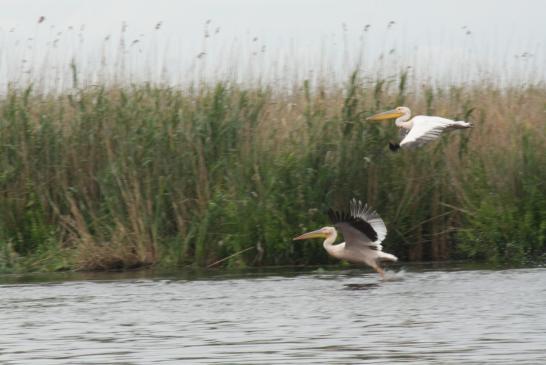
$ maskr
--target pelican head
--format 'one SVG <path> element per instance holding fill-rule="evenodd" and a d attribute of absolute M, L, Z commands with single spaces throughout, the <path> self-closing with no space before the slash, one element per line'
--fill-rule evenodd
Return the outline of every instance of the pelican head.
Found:
<path fill-rule="evenodd" d="M 411 115 L 411 111 L 408 107 L 400 106 L 396 108 L 388 111 L 387 111 L 376 114 L 367 118 L 367 120 L 372 121 L 380 121 L 388 119 L 396 119 L 403 116 L 407 118 Z"/>
<path fill-rule="evenodd" d="M 335 235 L 337 235 L 335 228 L 333 227 L 326 226 L 317 230 L 305 233 L 299 236 L 294 238 L 293 240 L 301 240 L 315 238 L 329 238 Z"/>

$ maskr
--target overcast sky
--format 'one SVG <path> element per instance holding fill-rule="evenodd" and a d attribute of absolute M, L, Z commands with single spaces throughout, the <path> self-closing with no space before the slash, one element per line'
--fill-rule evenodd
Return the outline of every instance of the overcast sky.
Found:
<path fill-rule="evenodd" d="M 350 69 L 358 60 L 370 70 L 415 66 L 432 77 L 453 76 L 467 72 L 499 73 L 512 77 L 520 73 L 525 77 L 545 78 L 546 70 L 546 1 L 534 0 L 211 0 L 0 0 L 0 76 L 12 80 L 22 80 L 25 72 L 35 77 L 75 59 L 83 74 L 97 76 L 97 65 L 102 61 L 115 74 L 121 67 L 134 77 L 142 79 L 166 77 L 181 79 L 195 73 L 218 74 L 237 68 L 237 73 L 280 73 L 283 67 L 304 73 L 311 69 Z M 119 38 L 123 22 L 125 25 L 125 60 L 120 67 Z M 46 18 L 40 25 L 37 21 L 42 15 Z"/>

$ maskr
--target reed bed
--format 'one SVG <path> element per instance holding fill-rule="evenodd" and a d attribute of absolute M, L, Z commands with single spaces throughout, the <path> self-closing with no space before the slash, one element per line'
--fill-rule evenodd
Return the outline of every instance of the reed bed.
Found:
<path fill-rule="evenodd" d="M 233 254 L 222 266 L 332 264 L 318 241 L 292 243 L 292 236 L 328 224 L 324 211 L 329 207 L 344 209 L 352 196 L 368 202 L 384 217 L 389 231 L 384 247 L 404 261 L 442 260 L 466 258 L 522 262 L 544 256 L 546 245 L 546 103 L 545 85 L 499 86 L 487 81 L 459 86 L 423 86 L 410 80 L 405 72 L 391 79 L 371 79 L 354 72 L 343 86 L 306 81 L 281 89 L 263 83 L 250 86 L 228 81 L 177 88 L 145 85 L 77 87 L 57 95 L 11 88 L 0 101 L 0 270 L 101 270 L 158 265 L 166 267 L 205 267 Z M 417 114 L 432 114 L 474 122 L 474 129 L 451 133 L 421 149 L 391 154 L 386 145 L 399 136 L 393 123 L 365 122 L 367 115 L 399 105 L 408 105 Z"/>

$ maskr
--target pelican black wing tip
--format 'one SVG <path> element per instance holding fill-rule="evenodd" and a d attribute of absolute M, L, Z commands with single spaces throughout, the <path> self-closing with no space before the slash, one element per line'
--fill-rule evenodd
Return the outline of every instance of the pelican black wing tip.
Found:
<path fill-rule="evenodd" d="M 395 143 L 390 143 L 389 141 L 389 148 L 392 152 L 396 152 L 400 149 L 400 145 Z"/>
<path fill-rule="evenodd" d="M 349 211 L 336 211 L 330 208 L 327 212 L 329 218 L 333 225 L 339 228 L 337 224 L 347 224 L 351 226 L 355 229 L 365 234 L 370 240 L 375 241 L 378 237 L 377 233 L 373 227 L 365 218 L 360 215 L 365 214 L 375 214 L 375 212 L 371 211 L 367 204 L 364 204 L 359 200 L 353 198 L 350 202 L 350 207 Z"/>

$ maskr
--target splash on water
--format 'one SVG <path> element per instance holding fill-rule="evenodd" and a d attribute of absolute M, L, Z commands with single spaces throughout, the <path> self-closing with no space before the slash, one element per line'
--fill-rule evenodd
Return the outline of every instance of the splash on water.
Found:
<path fill-rule="evenodd" d="M 383 280 L 384 281 L 403 281 L 406 275 L 406 271 L 403 269 L 401 269 L 401 270 L 397 272 L 393 271 L 385 270 L 385 274 Z"/>

